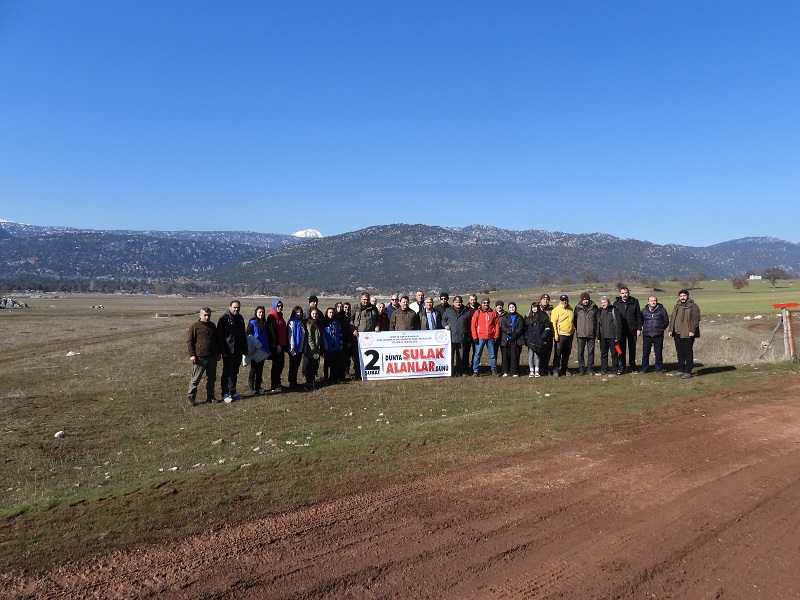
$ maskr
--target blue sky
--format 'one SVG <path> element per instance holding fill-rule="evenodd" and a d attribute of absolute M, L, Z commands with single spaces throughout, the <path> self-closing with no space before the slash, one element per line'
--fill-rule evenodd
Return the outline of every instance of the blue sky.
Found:
<path fill-rule="evenodd" d="M 312 226 L 328 236 L 374 225 L 400 222 L 458 226 L 480 223 L 511 229 L 606 233 L 656 242 L 703 246 L 745 236 L 774 236 L 798 243 L 800 211 L 800 3 L 795 1 L 747 2 L 375 2 L 219 2 L 0 0 L 0 218 L 38 225 L 59 225 L 97 229 L 230 230 L 289 233 Z"/>

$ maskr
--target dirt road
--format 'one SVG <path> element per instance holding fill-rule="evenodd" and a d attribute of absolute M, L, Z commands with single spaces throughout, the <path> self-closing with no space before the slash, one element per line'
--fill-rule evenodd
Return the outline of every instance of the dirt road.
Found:
<path fill-rule="evenodd" d="M 721 598 L 771 599 L 800 597 L 800 400 L 786 399 L 767 405 L 734 402 L 707 411 L 697 410 L 664 423 L 608 433 L 604 436 L 414 482 L 199 536 L 164 547 L 107 555 L 89 562 L 61 567 L 35 580 L 14 580 L 11 595 L 88 597 L 253 598 Z"/>

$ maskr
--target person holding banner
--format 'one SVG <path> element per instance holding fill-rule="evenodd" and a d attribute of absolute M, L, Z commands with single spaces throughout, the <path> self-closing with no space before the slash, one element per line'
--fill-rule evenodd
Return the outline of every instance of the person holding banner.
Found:
<path fill-rule="evenodd" d="M 380 322 L 378 310 L 371 302 L 371 298 L 369 293 L 365 292 L 361 294 L 360 303 L 353 312 L 350 320 L 353 326 L 355 336 L 357 337 L 359 332 L 376 332 L 380 330 L 379 325 Z"/>
<path fill-rule="evenodd" d="M 495 348 L 495 340 L 499 334 L 499 330 L 497 313 L 490 306 L 490 300 L 487 298 L 481 301 L 480 309 L 474 312 L 471 323 L 471 330 L 473 339 L 476 344 L 475 353 L 472 364 L 473 370 L 473 377 L 478 377 L 480 361 L 484 347 L 488 347 L 489 357 L 492 376 L 498 376 Z"/>

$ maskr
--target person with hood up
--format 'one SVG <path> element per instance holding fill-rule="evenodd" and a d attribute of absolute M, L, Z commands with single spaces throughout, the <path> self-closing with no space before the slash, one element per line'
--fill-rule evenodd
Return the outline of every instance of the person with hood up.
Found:
<path fill-rule="evenodd" d="M 640 373 L 646 373 L 649 368 L 650 353 L 652 347 L 655 357 L 655 371 L 659 374 L 663 374 L 663 361 L 662 357 L 664 337 L 664 333 L 670 322 L 669 316 L 663 305 L 659 303 L 655 295 L 649 295 L 647 304 L 642 311 L 643 325 L 642 329 L 643 349 Z"/>
<path fill-rule="evenodd" d="M 254 315 L 249 321 L 246 328 L 246 332 L 248 336 L 252 335 L 260 343 L 263 350 L 268 353 L 270 349 L 266 323 L 266 310 L 264 306 L 257 306 L 254 312 Z M 263 369 L 265 360 L 251 360 L 250 365 L 250 371 L 248 377 L 248 386 L 250 395 L 263 393 L 261 389 L 263 375 Z"/>
<path fill-rule="evenodd" d="M 597 322 L 598 308 L 596 304 L 592 302 L 588 292 L 583 292 L 580 296 L 580 301 L 574 309 L 574 318 L 575 330 L 578 343 L 577 347 L 578 359 L 579 375 L 594 374 L 593 369 L 595 354 L 595 340 L 597 336 Z M 586 361 L 584 361 L 584 354 L 586 354 Z"/>
<path fill-rule="evenodd" d="M 535 302 L 531 304 L 530 312 L 525 319 L 525 342 L 528 347 L 529 371 L 529 377 L 537 378 L 546 373 L 546 366 L 549 361 L 549 354 L 545 354 L 548 343 L 552 338 L 552 329 L 548 314 L 542 310 L 539 304 Z"/>
<path fill-rule="evenodd" d="M 520 353 L 521 348 L 524 344 L 525 320 L 517 311 L 517 304 L 511 300 L 508 304 L 508 310 L 500 320 L 500 345 L 503 349 L 503 360 L 502 365 L 503 377 L 511 376 L 518 377 Z"/>
<path fill-rule="evenodd" d="M 688 290 L 684 289 L 679 291 L 679 298 L 672 312 L 668 328 L 669 336 L 674 339 L 678 363 L 678 369 L 681 378 L 688 379 L 692 377 L 693 361 L 693 347 L 695 339 L 700 336 L 699 324 L 701 320 L 700 310 L 696 303 L 690 299 Z"/>
<path fill-rule="evenodd" d="M 306 328 L 305 321 L 309 318 L 312 311 L 317 310 L 316 306 L 309 309 L 307 318 L 304 310 L 299 306 L 295 306 L 287 324 L 289 344 L 289 369 L 288 378 L 289 388 L 294 390 L 298 385 L 298 373 L 305 354 L 306 340 Z"/>
<path fill-rule="evenodd" d="M 286 354 L 289 350 L 289 340 L 287 324 L 282 314 L 284 306 L 282 300 L 277 299 L 272 302 L 272 308 L 267 318 L 267 323 L 270 345 L 272 350 L 271 385 L 270 391 L 276 393 L 282 392 L 281 376 L 284 368 Z"/>
<path fill-rule="evenodd" d="M 220 318 L 217 324 L 218 347 L 222 356 L 223 367 L 221 378 L 221 387 L 222 399 L 226 404 L 244 397 L 236 392 L 237 378 L 243 355 L 247 354 L 247 338 L 244 321 L 240 313 L 240 300 L 233 300 Z"/>
<path fill-rule="evenodd" d="M 343 343 L 339 320 L 336 317 L 335 309 L 330 307 L 326 311 L 323 333 L 324 337 L 324 364 L 323 373 L 326 384 L 336 381 L 342 381 L 344 378 L 341 372 L 341 354 Z"/>

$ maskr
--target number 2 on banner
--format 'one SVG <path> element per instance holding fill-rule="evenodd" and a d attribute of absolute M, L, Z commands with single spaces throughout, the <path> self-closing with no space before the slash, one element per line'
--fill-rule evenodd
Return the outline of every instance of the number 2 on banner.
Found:
<path fill-rule="evenodd" d="M 376 369 L 376 366 L 379 360 L 379 355 L 378 351 L 374 350 L 368 350 L 364 352 L 364 355 L 370 357 L 369 363 L 365 365 L 365 370 L 372 370 Z"/>

